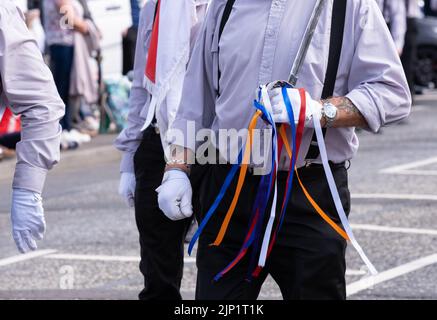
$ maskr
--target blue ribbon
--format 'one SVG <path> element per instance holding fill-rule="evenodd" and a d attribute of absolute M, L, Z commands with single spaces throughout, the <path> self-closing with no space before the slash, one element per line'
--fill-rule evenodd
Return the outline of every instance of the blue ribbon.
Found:
<path fill-rule="evenodd" d="M 280 222 L 278 232 L 281 228 L 285 217 L 285 212 L 289 202 L 292 190 L 294 174 L 294 170 L 296 163 L 297 159 L 296 148 L 296 131 L 295 118 L 292 105 L 287 92 L 287 89 L 291 88 L 291 85 L 287 85 L 282 88 L 282 93 L 284 101 L 289 118 L 292 131 L 292 138 L 293 150 L 291 162 L 291 166 L 288 178 L 287 192 L 286 192 L 284 205 L 282 209 Z"/>
<path fill-rule="evenodd" d="M 224 184 L 223 184 L 219 193 L 213 204 L 202 221 L 198 229 L 192 239 L 189 245 L 188 252 L 190 256 L 194 246 L 207 224 L 217 209 L 225 194 L 237 172 L 242 162 L 243 150 L 241 150 L 238 159 L 237 164 L 233 165 L 225 180 Z"/>
<path fill-rule="evenodd" d="M 270 114 L 260 102 L 255 100 L 254 103 L 254 107 L 262 112 L 262 119 L 270 124 L 272 127 L 273 132 L 272 137 L 273 142 L 272 163 L 272 171 L 267 175 L 263 176 L 260 182 L 252 211 L 247 233 L 249 232 L 253 222 L 258 212 L 259 215 L 257 223 L 249 238 L 243 245 L 236 258 L 231 261 L 222 271 L 215 276 L 214 281 L 217 281 L 221 279 L 225 273 L 225 271 L 239 259 L 242 252 L 246 250 L 255 242 L 254 249 L 252 253 L 251 261 L 255 261 L 254 264 L 256 264 L 256 249 L 259 245 L 260 234 L 268 201 L 271 193 L 274 174 L 276 154 L 276 143 L 275 145 L 277 134 L 275 124 Z"/>

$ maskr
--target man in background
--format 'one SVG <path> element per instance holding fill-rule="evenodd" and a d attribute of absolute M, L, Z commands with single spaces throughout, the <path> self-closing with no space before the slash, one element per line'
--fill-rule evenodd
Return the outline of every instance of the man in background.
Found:
<path fill-rule="evenodd" d="M 125 75 L 129 72 L 133 70 L 134 64 L 136 45 L 140 17 L 140 13 L 141 9 L 139 0 L 130 0 L 131 12 L 132 22 L 132 26 L 127 29 L 123 34 L 123 75 Z"/>
<path fill-rule="evenodd" d="M 417 58 L 417 36 L 418 32 L 417 25 L 417 20 L 421 18 L 422 14 L 420 10 L 419 0 L 405 0 L 406 4 L 407 28 L 405 38 L 405 42 L 403 51 L 401 57 L 402 62 L 412 96 L 414 96 L 414 87 L 415 65 Z"/>
<path fill-rule="evenodd" d="M 378 5 L 382 12 L 386 22 L 389 28 L 399 54 L 401 56 L 404 49 L 405 41 L 405 37 L 407 30 L 407 14 L 405 2 L 402 0 L 376 0 Z"/>
<path fill-rule="evenodd" d="M 425 16 L 430 16 L 437 17 L 437 0 L 425 0 L 424 3 L 424 10 Z"/>

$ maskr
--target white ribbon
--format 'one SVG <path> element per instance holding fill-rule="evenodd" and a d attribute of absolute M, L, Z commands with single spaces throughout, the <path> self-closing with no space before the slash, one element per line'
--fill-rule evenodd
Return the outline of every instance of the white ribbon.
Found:
<path fill-rule="evenodd" d="M 277 180 L 276 178 L 274 188 L 274 196 L 270 216 L 266 230 L 264 236 L 260 255 L 258 263 L 259 266 L 264 267 L 266 262 L 268 251 L 269 246 L 273 227 L 276 216 L 277 198 Z M 262 103 L 268 112 L 272 115 L 272 107 L 268 93 L 266 85 L 260 86 Z M 276 167 L 271 169 L 276 171 L 276 176 L 277 178 L 279 158 L 278 152 L 276 152 L 275 159 Z M 273 148 L 277 148 L 277 141 L 278 140 L 274 139 L 273 144 Z"/>
<path fill-rule="evenodd" d="M 145 131 L 151 124 L 155 115 L 155 113 L 157 105 L 157 99 L 152 95 L 151 101 L 149 107 L 147 115 L 147 117 L 143 126 L 141 129 L 141 131 Z"/>
<path fill-rule="evenodd" d="M 312 110 L 314 126 L 316 134 L 321 157 L 325 173 L 334 203 L 342 224 L 353 246 L 360 256 L 372 275 L 376 275 L 378 272 L 366 255 L 356 239 L 354 235 L 343 207 L 329 162 L 325 143 L 318 113 Z M 272 230 L 276 215 L 277 193 L 277 186 L 276 179 L 275 184 L 275 192 L 270 217 L 264 236 L 258 264 L 261 268 L 265 266 L 271 238 Z M 260 87 L 261 92 L 262 102 L 268 112 L 272 113 L 272 108 L 266 85 Z M 278 168 L 278 154 L 276 154 L 275 162 L 276 164 L 276 175 Z M 312 104 L 307 104 L 307 107 L 312 108 Z M 274 147 L 276 147 L 276 140 L 275 143 Z"/>
<path fill-rule="evenodd" d="M 325 173 L 334 203 L 342 224 L 353 246 L 360 256 L 363 261 L 366 265 L 372 275 L 376 275 L 378 273 L 375 267 L 370 261 L 357 241 L 354 235 L 343 207 L 333 175 L 330 167 L 325 143 L 321 126 L 320 121 L 319 115 L 315 112 L 313 112 L 313 120 L 319 148 L 322 161 Z"/>

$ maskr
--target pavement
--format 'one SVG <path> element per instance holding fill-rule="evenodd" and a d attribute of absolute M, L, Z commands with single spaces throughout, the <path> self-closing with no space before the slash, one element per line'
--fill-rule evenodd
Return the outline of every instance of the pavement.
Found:
<path fill-rule="evenodd" d="M 9 216 L 11 179 L 14 165 L 12 161 L 0 163 L 0 299 L 135 299 L 142 286 L 142 279 L 138 269 L 138 238 L 133 213 L 117 195 L 119 154 L 111 145 L 114 136 L 100 136 L 90 144 L 76 151 L 63 153 L 61 162 L 49 175 L 44 196 L 48 228 L 45 240 L 39 243 L 39 252 L 19 256 L 11 238 Z M 362 131 L 359 135 L 361 147 L 358 155 L 352 162 L 349 179 L 352 196 L 352 211 L 350 218 L 357 239 L 380 273 L 376 276 L 371 277 L 354 249 L 350 245 L 347 254 L 348 299 L 437 299 L 437 93 L 428 93 L 418 98 L 411 117 L 400 124 L 384 129 L 377 135 Z M 182 292 L 185 299 L 194 298 L 196 271 L 194 258 L 186 256 Z M 281 299 L 280 291 L 272 279 L 268 279 L 263 288 L 260 299 Z"/>

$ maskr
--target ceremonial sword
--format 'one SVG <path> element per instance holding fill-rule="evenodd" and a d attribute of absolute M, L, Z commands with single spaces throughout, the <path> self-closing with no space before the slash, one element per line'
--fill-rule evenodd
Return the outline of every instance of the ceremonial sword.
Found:
<path fill-rule="evenodd" d="M 299 73 L 304 62 L 312 40 L 314 33 L 319 21 L 324 8 L 326 4 L 327 0 L 317 0 L 316 4 L 313 11 L 306 29 L 301 43 L 295 60 L 291 69 L 288 82 L 292 87 L 295 87 L 297 83 Z M 283 81 L 278 81 L 273 87 L 275 88 L 284 86 L 285 82 Z"/>

